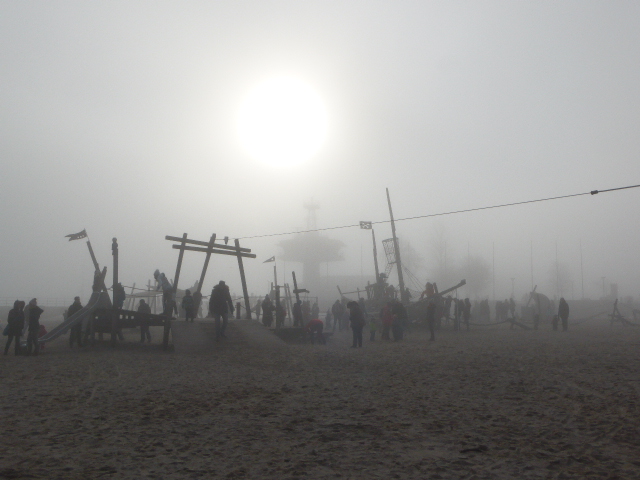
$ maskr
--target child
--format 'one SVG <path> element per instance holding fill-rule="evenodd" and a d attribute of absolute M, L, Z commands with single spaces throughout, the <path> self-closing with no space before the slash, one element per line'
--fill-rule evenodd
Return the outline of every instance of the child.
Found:
<path fill-rule="evenodd" d="M 378 328 L 378 320 L 373 316 L 371 316 L 369 322 L 370 337 L 370 341 L 375 341 L 376 332 Z"/>

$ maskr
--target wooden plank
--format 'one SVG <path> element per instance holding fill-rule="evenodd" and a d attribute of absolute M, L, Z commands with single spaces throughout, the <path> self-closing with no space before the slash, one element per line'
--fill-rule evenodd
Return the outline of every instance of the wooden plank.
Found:
<path fill-rule="evenodd" d="M 186 239 L 185 243 L 196 245 L 199 245 L 207 247 L 209 246 L 209 242 L 189 239 Z M 233 255 L 235 255 L 235 250 L 236 250 L 235 246 L 232 246 L 220 244 L 215 244 L 214 247 L 225 250 L 230 250 L 234 252 Z M 182 242 L 184 238 L 169 236 L 165 236 L 165 239 L 171 241 Z M 240 251 L 244 253 L 250 253 L 252 249 L 245 248 L 241 248 Z"/>
<path fill-rule="evenodd" d="M 246 319 L 251 319 L 251 307 L 248 292 L 245 274 L 243 266 L 241 248 L 239 244 L 239 240 L 235 238 L 235 245 L 238 264 L 240 273 L 243 292 L 245 303 L 246 315 Z M 238 311 L 238 317 L 241 315 Z"/>
<path fill-rule="evenodd" d="M 219 250 L 200 247 L 194 247 L 178 245 L 171 246 L 175 249 L 194 251 L 207 253 L 208 252 L 215 254 L 222 254 L 226 255 L 237 256 L 238 254 L 236 251 Z M 256 258 L 257 254 L 244 253 L 239 254 L 244 258 Z"/>

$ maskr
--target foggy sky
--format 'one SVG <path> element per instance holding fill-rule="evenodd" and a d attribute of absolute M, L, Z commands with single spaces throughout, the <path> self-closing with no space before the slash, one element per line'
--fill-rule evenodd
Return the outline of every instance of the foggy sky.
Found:
<path fill-rule="evenodd" d="M 0 1 L 0 221 L 2 225 L 0 297 L 30 298 L 87 296 L 93 271 L 84 241 L 67 242 L 63 235 L 87 229 L 100 264 L 111 268 L 111 237 L 119 238 L 121 280 L 124 285 L 145 284 L 157 267 L 173 279 L 177 254 L 163 236 L 187 234 L 206 241 L 212 233 L 233 238 L 291 231 L 306 227 L 304 203 L 312 198 L 319 203 L 319 228 L 389 218 L 384 188 L 389 187 L 396 217 L 407 217 L 623 186 L 640 183 L 640 89 L 640 5 L 635 2 L 330 2 L 324 1 L 168 2 L 156 1 L 64 2 Z M 482 256 L 490 265 L 495 248 L 496 297 L 507 298 L 514 277 L 517 298 L 530 288 L 532 244 L 534 281 L 542 291 L 554 296 L 552 277 L 557 243 L 559 261 L 572 272 L 576 299 L 580 296 L 580 241 L 583 255 L 585 295 L 601 296 L 601 277 L 620 284 L 620 295 L 640 295 L 640 263 L 637 252 L 640 189 L 537 204 L 398 223 L 398 235 L 411 243 L 427 263 L 419 278 L 432 280 L 434 231 L 446 238 L 448 265 L 462 264 L 469 255 Z M 292 168 L 274 169 L 249 158 L 237 142 L 235 119 L 242 99 L 259 81 L 281 74 L 296 76 L 317 90 L 329 111 L 328 141 L 313 160 Z M 373 275 L 369 232 L 349 228 L 326 233 L 345 242 L 345 261 L 329 265 L 330 274 Z M 272 266 L 261 261 L 280 252 L 276 246 L 286 236 L 242 240 L 259 258 L 245 261 L 250 292 L 265 294 Z M 241 292 L 235 258 L 212 258 L 204 292 L 221 278 Z M 197 280 L 204 256 L 187 253 L 180 286 Z M 375 226 L 379 241 L 391 235 L 389 224 Z"/>

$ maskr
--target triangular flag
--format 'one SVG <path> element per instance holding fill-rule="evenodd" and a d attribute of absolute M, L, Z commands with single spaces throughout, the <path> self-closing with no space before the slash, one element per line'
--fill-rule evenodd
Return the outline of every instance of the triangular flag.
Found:
<path fill-rule="evenodd" d="M 263 262 L 263 263 L 274 262 L 275 260 L 275 256 L 273 256 L 271 257 Z"/>
<path fill-rule="evenodd" d="M 70 234 L 65 236 L 66 237 L 68 237 L 70 242 L 71 241 L 81 239 L 87 237 L 86 229 L 81 230 L 83 231 L 74 234 Z"/>

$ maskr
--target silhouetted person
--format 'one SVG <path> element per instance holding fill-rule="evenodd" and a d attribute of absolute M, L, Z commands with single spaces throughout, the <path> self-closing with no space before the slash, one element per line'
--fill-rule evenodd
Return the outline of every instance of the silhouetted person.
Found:
<path fill-rule="evenodd" d="M 465 324 L 467 332 L 468 331 L 470 330 L 471 306 L 472 308 L 469 298 L 465 298 L 464 302 L 463 317 Z"/>
<path fill-rule="evenodd" d="M 334 322 L 332 331 L 335 332 L 337 326 L 339 330 L 342 330 L 341 325 L 338 324 L 342 321 L 341 320 L 343 312 L 343 308 L 341 303 L 340 300 L 336 300 L 336 301 L 331 308 L 331 311 L 333 316 Z"/>
<path fill-rule="evenodd" d="M 185 312 L 185 320 L 187 323 L 190 319 L 193 323 L 195 316 L 195 301 L 189 289 L 185 291 L 185 296 L 183 297 L 181 305 Z"/>
<path fill-rule="evenodd" d="M 33 355 L 38 355 L 40 349 L 38 339 L 40 328 L 39 319 L 44 310 L 37 305 L 37 299 L 33 298 L 29 303 L 28 316 L 28 330 L 29 328 L 27 339 L 27 355 L 31 355 L 33 350 Z"/>
<path fill-rule="evenodd" d="M 82 321 L 77 321 L 75 325 L 72 326 L 70 330 L 69 341 L 69 346 L 73 347 L 75 342 L 80 348 L 82 345 Z M 68 308 L 67 313 L 67 318 L 70 318 L 83 308 L 80 299 L 77 295 L 74 299 L 74 303 Z"/>
<path fill-rule="evenodd" d="M 119 283 L 114 286 L 113 297 L 113 303 L 115 309 L 122 309 L 124 305 L 126 299 L 126 295 L 125 290 L 121 283 Z"/>
<path fill-rule="evenodd" d="M 349 317 L 352 331 L 353 331 L 353 344 L 351 348 L 362 347 L 362 343 L 363 329 L 365 325 L 365 321 L 364 314 L 360 308 L 359 303 L 352 301 L 347 304 L 347 308 L 349 309 L 350 315 Z"/>
<path fill-rule="evenodd" d="M 292 312 L 293 318 L 293 326 L 296 327 L 301 327 L 303 323 L 302 301 L 298 300 L 294 303 Z"/>
<path fill-rule="evenodd" d="M 13 309 L 9 311 L 8 318 L 8 329 L 7 336 L 8 336 L 4 351 L 4 355 L 7 355 L 12 341 L 15 341 L 15 345 L 14 349 L 15 355 L 20 355 L 20 341 L 24 327 L 25 321 L 23 307 L 24 309 L 24 302 L 17 300 L 15 300 Z"/>
<path fill-rule="evenodd" d="M 315 301 L 311 308 L 311 319 L 319 319 L 320 310 L 318 305 Z"/>
<path fill-rule="evenodd" d="M 162 289 L 163 295 L 163 312 L 167 310 L 166 305 L 168 301 L 172 299 L 173 287 L 166 277 L 165 274 L 156 269 L 154 273 L 154 278 L 158 284 L 156 290 Z"/>
<path fill-rule="evenodd" d="M 305 329 L 309 336 L 311 344 L 314 344 L 315 340 L 317 339 L 319 343 L 323 345 L 326 343 L 323 333 L 324 326 L 322 321 L 318 319 L 311 319 L 306 325 Z"/>
<path fill-rule="evenodd" d="M 391 303 L 391 310 L 394 316 L 392 327 L 393 337 L 394 341 L 402 340 L 404 328 L 406 323 L 408 323 L 408 317 L 407 312 L 403 304 L 400 301 L 396 300 Z"/>
<path fill-rule="evenodd" d="M 140 319 L 141 325 L 140 329 L 141 333 L 141 338 L 140 343 L 144 343 L 145 339 L 150 343 L 151 339 L 151 336 L 148 321 L 145 317 Z M 140 299 L 139 304 L 139 308 L 138 306 L 137 312 L 144 314 L 151 314 L 151 310 L 150 306 L 146 303 L 144 299 Z"/>
<path fill-rule="evenodd" d="M 562 322 L 562 331 L 568 331 L 569 306 L 565 299 L 562 297 L 559 302 L 558 315 Z"/>
<path fill-rule="evenodd" d="M 218 285 L 215 285 L 212 290 L 209 303 L 209 308 L 215 320 L 216 336 L 216 341 L 226 337 L 225 333 L 228 322 L 229 313 L 233 314 L 234 309 L 228 286 L 221 280 Z"/>
<path fill-rule="evenodd" d="M 195 318 L 198 318 L 201 314 L 201 310 L 202 296 L 201 292 L 197 290 L 192 296 L 193 297 L 194 305 L 194 314 Z"/>
<path fill-rule="evenodd" d="M 262 322 L 265 327 L 271 327 L 273 320 L 273 312 L 275 309 L 270 299 L 269 295 L 266 295 L 264 300 L 263 300 L 261 305 L 262 309 L 263 318 Z"/>

